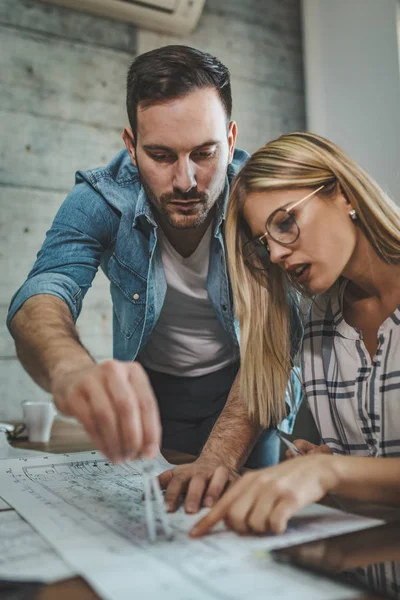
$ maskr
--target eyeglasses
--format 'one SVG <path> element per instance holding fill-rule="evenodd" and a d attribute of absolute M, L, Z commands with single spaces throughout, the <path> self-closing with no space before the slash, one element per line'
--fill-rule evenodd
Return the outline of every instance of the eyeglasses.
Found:
<path fill-rule="evenodd" d="M 268 269 L 270 265 L 270 251 L 267 239 L 268 237 L 280 244 L 285 245 L 289 245 L 295 242 L 298 238 L 300 234 L 300 229 L 292 211 L 302 203 L 319 192 L 326 185 L 322 185 L 289 207 L 283 207 L 278 209 L 271 213 L 266 223 L 266 232 L 260 236 L 256 236 L 247 242 L 242 249 L 242 255 L 247 266 L 254 270 L 263 271 Z"/>

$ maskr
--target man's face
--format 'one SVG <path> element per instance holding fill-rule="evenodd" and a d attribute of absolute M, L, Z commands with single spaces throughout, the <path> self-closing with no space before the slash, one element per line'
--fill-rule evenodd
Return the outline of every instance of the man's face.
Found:
<path fill-rule="evenodd" d="M 139 105 L 137 119 L 138 125 L 136 147 L 131 130 L 125 130 L 124 139 L 133 162 L 137 167 L 149 201 L 157 213 L 166 219 L 169 225 L 177 229 L 195 228 L 202 224 L 224 188 L 227 166 L 232 159 L 236 137 L 236 126 L 233 121 L 227 126 L 225 110 L 214 87 L 196 90 L 183 97 L 146 107 Z"/>

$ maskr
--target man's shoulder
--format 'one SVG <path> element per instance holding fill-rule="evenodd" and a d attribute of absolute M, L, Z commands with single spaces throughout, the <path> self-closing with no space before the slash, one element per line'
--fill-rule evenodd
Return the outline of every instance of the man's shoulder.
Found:
<path fill-rule="evenodd" d="M 76 172 L 75 179 L 76 185 L 87 185 L 103 197 L 106 202 L 114 207 L 120 212 L 125 212 L 126 208 L 132 210 L 138 197 L 141 188 L 139 174 L 137 168 L 133 165 L 127 150 L 122 150 L 112 158 L 108 165 L 87 170 L 80 170 Z"/>
<path fill-rule="evenodd" d="M 78 177 L 85 180 L 92 185 L 95 186 L 104 182 L 113 182 L 116 186 L 125 187 L 123 186 L 134 184 L 139 182 L 139 176 L 137 168 L 133 165 L 126 148 L 117 153 L 107 165 L 86 170 L 80 170 L 76 173 Z"/>

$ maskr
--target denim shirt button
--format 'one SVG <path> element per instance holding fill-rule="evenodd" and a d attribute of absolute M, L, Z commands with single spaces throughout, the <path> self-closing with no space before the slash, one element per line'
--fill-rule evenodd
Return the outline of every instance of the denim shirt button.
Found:
<path fill-rule="evenodd" d="M 227 310 L 227 307 L 224 303 L 222 306 L 222 310 L 225 311 Z"/>
<path fill-rule="evenodd" d="M 136 292 L 133 296 L 133 299 L 137 301 L 138 300 L 140 299 L 140 295 L 137 293 Z"/>

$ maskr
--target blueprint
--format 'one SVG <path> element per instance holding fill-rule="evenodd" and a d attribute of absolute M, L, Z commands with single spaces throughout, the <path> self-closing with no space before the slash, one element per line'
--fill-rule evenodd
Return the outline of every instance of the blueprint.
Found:
<path fill-rule="evenodd" d="M 9 504 L 7 504 L 1 497 L 0 499 L 0 511 L 7 510 L 9 510 L 11 508 Z"/>
<path fill-rule="evenodd" d="M 25 521 L 14 510 L 5 510 L 0 513 L 0 579 L 40 581 L 51 583 L 58 580 L 73 577 L 73 570 L 62 561 L 50 545 Z"/>
<path fill-rule="evenodd" d="M 11 509 L 9 505 L 0 497 L 0 579 L 39 581 L 50 583 L 73 576 L 73 570 L 61 559 L 50 545 L 17 513 Z M 9 444 L 5 433 L 0 431 L 0 461 L 12 458 L 23 458 L 44 455 L 43 452 L 14 448 Z"/>
<path fill-rule="evenodd" d="M 0 495 L 26 519 L 57 552 L 73 571 L 83 576 L 101 597 L 112 600 L 126 599 L 127 590 L 133 597 L 158 598 L 162 595 L 165 600 L 235 600 L 250 596 L 265 599 L 265 592 L 278 598 L 301 597 L 320 600 L 338 598 L 346 589 L 346 598 L 356 597 L 357 592 L 285 565 L 275 564 L 265 551 L 377 525 L 380 521 L 359 517 L 318 505 L 310 506 L 291 521 L 286 533 L 279 536 L 241 537 L 220 527 L 204 538 L 193 540 L 186 534 L 200 515 L 186 515 L 182 509 L 170 516 L 174 535 L 173 542 L 161 537 L 153 544 L 148 542 L 144 514 L 142 471 L 140 461 L 117 465 L 107 461 L 99 452 L 53 455 L 0 461 Z M 157 461 L 157 471 L 161 472 L 170 466 L 160 455 Z"/>

